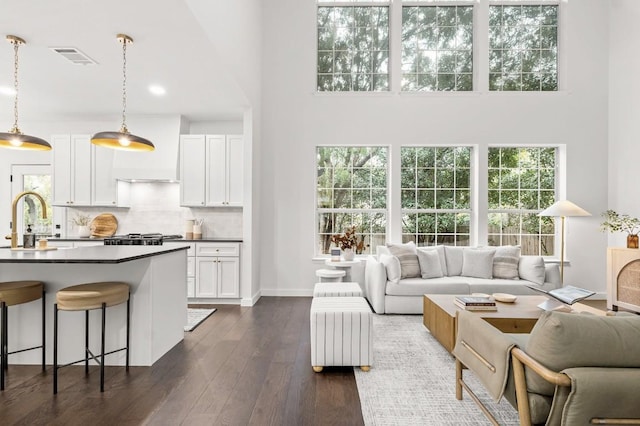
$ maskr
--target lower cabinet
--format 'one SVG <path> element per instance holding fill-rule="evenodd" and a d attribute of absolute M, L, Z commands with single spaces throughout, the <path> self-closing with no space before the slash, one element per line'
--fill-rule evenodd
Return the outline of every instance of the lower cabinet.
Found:
<path fill-rule="evenodd" d="M 202 257 L 198 256 L 196 259 L 196 298 L 202 297 L 211 298 L 239 298 L 239 257 Z"/>

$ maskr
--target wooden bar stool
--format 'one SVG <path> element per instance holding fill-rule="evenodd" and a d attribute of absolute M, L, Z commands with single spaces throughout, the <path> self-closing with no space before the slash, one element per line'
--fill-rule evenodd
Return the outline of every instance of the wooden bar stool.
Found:
<path fill-rule="evenodd" d="M 128 284 L 121 282 L 98 282 L 77 285 L 64 288 L 58 291 L 56 295 L 56 304 L 54 304 L 54 376 L 53 380 L 54 394 L 57 394 L 57 377 L 58 369 L 85 361 L 85 374 L 88 374 L 89 359 L 96 361 L 100 366 L 100 391 L 104 393 L 104 356 L 126 350 L 126 371 L 129 371 L 130 307 L 130 288 Z M 61 366 L 57 364 L 58 334 L 58 310 L 71 311 L 85 311 L 85 358 Z M 122 348 L 105 353 L 105 334 L 106 308 L 124 303 L 127 302 L 126 335 L 126 346 Z M 101 333 L 101 351 L 98 357 L 89 350 L 89 310 L 102 309 Z"/>
<path fill-rule="evenodd" d="M 43 281 L 14 281 L 12 282 L 0 282 L 0 316 L 2 324 L 0 330 L 0 390 L 4 390 L 5 386 L 5 372 L 8 368 L 8 355 L 42 348 L 42 369 L 45 370 L 45 342 L 46 338 L 45 329 L 45 294 Z M 34 301 L 42 298 L 42 345 L 29 348 L 16 350 L 12 352 L 8 352 L 8 307 Z"/>

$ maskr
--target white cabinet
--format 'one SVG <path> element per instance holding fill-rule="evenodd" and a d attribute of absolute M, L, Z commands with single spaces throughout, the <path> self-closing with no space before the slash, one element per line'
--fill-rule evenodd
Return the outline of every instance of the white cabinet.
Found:
<path fill-rule="evenodd" d="M 86 135 L 52 135 L 53 190 L 52 204 L 63 206 L 85 206 L 91 204 L 91 149 L 90 136 Z"/>
<path fill-rule="evenodd" d="M 96 206 L 107 206 L 130 207 L 130 198 L 129 196 L 130 186 L 129 182 L 117 181 L 114 175 L 114 162 L 115 150 L 91 144 L 92 148 L 91 187 L 91 205 Z"/>
<path fill-rule="evenodd" d="M 196 273 L 195 250 L 195 244 L 190 242 L 190 246 L 187 252 L 187 274 L 186 278 L 187 290 L 187 298 L 194 298 L 196 293 L 195 291 Z M 162 243 L 167 246 L 173 246 L 178 245 L 182 246 L 188 244 L 186 241 L 179 241 L 172 242 L 170 241 Z"/>
<path fill-rule="evenodd" d="M 182 135 L 180 142 L 180 159 L 181 205 L 195 207 L 238 207 L 243 205 L 243 139 L 241 135 Z"/>
<path fill-rule="evenodd" d="M 114 150 L 93 145 L 90 140 L 90 135 L 53 135 L 52 139 L 53 147 L 53 205 L 68 206 L 92 206 L 129 207 L 129 183 L 116 180 L 114 176 Z"/>
<path fill-rule="evenodd" d="M 196 267 L 196 275 L 195 298 L 239 298 L 240 276 L 240 261 L 239 257 L 240 243 L 196 243 L 196 255 L 195 259 Z"/>
<path fill-rule="evenodd" d="M 180 137 L 180 204 L 184 206 L 199 206 L 204 207 L 205 203 L 205 196 L 206 162 L 205 151 L 206 153 L 205 139 L 203 135 L 184 135 Z"/>

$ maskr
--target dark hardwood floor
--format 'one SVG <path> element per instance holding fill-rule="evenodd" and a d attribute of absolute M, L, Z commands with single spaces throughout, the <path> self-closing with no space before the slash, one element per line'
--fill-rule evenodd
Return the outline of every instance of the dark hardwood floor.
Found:
<path fill-rule="evenodd" d="M 99 371 L 93 366 L 88 379 L 81 366 L 69 367 L 59 371 L 59 394 L 52 395 L 52 375 L 50 367 L 43 374 L 37 366 L 10 365 L 8 372 L 7 389 L 0 393 L 0 425 L 219 425 L 363 425 L 359 399 L 352 368 L 327 368 L 319 374 L 313 372 L 310 364 L 309 319 L 310 298 L 291 298 L 263 297 L 253 308 L 242 308 L 238 306 L 217 305 L 218 310 L 191 333 L 185 333 L 185 339 L 151 367 L 132 367 L 128 375 L 121 367 L 107 368 L 104 393 L 99 393 Z"/>

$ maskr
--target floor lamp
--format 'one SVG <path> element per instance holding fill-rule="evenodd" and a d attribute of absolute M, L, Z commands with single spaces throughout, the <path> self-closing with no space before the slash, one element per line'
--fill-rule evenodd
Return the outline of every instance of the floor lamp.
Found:
<path fill-rule="evenodd" d="M 560 272 L 561 284 L 563 284 L 564 255 L 565 243 L 565 218 L 568 217 L 591 216 L 588 212 L 571 202 L 566 200 L 560 200 L 538 214 L 538 216 L 551 217 L 561 217 L 561 243 L 560 266 Z"/>

